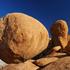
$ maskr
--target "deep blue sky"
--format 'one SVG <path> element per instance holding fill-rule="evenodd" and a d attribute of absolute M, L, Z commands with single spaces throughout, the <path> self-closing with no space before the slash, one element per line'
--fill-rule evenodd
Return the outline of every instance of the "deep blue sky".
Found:
<path fill-rule="evenodd" d="M 44 24 L 49 31 L 50 29 L 50 27 L 55 20 L 59 19 L 63 19 L 67 21 L 68 23 L 69 28 L 70 26 L 70 0 L 0 0 L 0 16 L 3 16 L 7 14 L 7 13 L 14 12 L 21 12 L 25 13 L 34 17 Z M 70 27 L 69 29 L 69 34 L 70 32 Z"/>

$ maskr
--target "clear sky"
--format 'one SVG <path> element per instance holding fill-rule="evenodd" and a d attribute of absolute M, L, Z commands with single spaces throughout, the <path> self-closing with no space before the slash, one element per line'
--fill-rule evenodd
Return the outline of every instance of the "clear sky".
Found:
<path fill-rule="evenodd" d="M 51 28 L 52 23 L 58 19 L 63 19 L 67 21 L 69 28 L 70 26 L 70 0 L 0 0 L 0 16 L 3 16 L 7 14 L 7 13 L 14 12 L 22 12 L 34 17 L 44 24 L 45 26 L 48 30 L 49 32 L 50 30 L 50 26 Z M 70 27 L 69 29 L 69 34 L 70 32 Z"/>

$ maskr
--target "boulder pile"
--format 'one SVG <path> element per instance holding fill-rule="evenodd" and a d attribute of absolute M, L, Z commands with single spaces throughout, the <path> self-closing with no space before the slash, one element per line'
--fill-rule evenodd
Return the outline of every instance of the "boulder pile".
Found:
<path fill-rule="evenodd" d="M 5 16 L 6 17 L 1 18 L 0 23 L 0 59 L 4 61 L 7 64 L 0 69 L 1 70 L 61 70 L 59 69 L 64 70 L 70 70 L 70 35 L 68 33 L 68 26 L 66 21 L 62 20 L 58 20 L 53 23 L 50 29 L 51 37 L 49 37 L 49 33 L 45 26 L 40 22 L 34 18 L 23 13 L 10 13 Z"/>

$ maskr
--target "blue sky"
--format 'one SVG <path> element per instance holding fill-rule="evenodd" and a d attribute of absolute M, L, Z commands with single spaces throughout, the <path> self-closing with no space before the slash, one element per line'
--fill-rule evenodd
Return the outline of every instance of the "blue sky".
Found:
<path fill-rule="evenodd" d="M 58 19 L 63 19 L 67 21 L 69 28 L 70 26 L 70 0 L 0 0 L 0 17 L 1 17 L 7 14 L 7 13 L 14 12 L 22 12 L 34 17 L 44 24 L 45 26 L 48 30 L 50 33 L 50 28 L 53 22 L 57 20 Z M 69 29 L 69 34 L 70 32 L 70 27 Z"/>

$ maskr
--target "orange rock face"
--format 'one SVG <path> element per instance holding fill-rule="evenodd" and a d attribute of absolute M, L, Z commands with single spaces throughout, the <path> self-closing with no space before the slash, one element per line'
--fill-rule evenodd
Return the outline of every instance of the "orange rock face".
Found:
<path fill-rule="evenodd" d="M 20 13 L 10 13 L 12 14 L 8 14 L 4 19 L 5 27 L 4 33 L 2 39 L 3 37 L 3 42 L 6 46 L 7 45 L 8 48 L 15 54 L 25 59 L 29 59 L 32 58 L 40 53 L 47 48 L 49 40 L 48 31 L 47 30 L 40 22 L 33 18 L 24 14 Z"/>
<path fill-rule="evenodd" d="M 67 23 L 63 20 L 58 20 L 52 25 L 51 30 L 52 40 L 53 44 L 52 45 L 58 46 L 62 46 L 62 48 L 65 48 L 66 47 L 68 42 L 67 38 L 68 34 L 68 28 Z"/>

